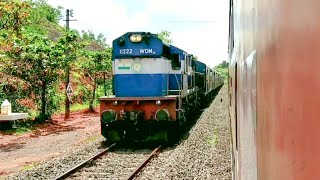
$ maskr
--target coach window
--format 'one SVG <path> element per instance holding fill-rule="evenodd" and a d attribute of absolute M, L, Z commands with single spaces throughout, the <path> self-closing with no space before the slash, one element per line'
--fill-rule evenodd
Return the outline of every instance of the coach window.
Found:
<path fill-rule="evenodd" d="M 170 57 L 172 70 L 180 70 L 181 68 L 181 62 L 179 56 L 179 54 L 172 54 Z"/>

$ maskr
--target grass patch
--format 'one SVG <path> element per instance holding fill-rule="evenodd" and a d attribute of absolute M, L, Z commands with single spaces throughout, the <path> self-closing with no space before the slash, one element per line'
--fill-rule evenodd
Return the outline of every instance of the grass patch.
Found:
<path fill-rule="evenodd" d="M 33 128 L 31 127 L 17 127 L 15 130 L 15 134 L 18 135 L 22 135 L 26 133 L 31 132 Z"/>
<path fill-rule="evenodd" d="M 88 105 L 89 107 L 88 103 L 83 103 L 85 104 L 72 104 L 70 108 L 70 111 L 76 111 L 88 109 Z"/>
<path fill-rule="evenodd" d="M 29 132 L 31 132 L 35 129 L 34 124 L 30 119 L 29 121 L 21 122 L 17 121 L 14 125 L 13 122 L 10 122 L 3 127 L 1 127 L 1 131 L 5 133 L 17 135 L 19 135 L 19 136 Z"/>
<path fill-rule="evenodd" d="M 211 146 L 215 146 L 218 142 L 218 130 L 216 129 L 215 128 L 212 136 L 213 137 L 209 139 L 208 142 Z"/>
<path fill-rule="evenodd" d="M 26 165 L 21 168 L 22 172 L 23 171 L 31 170 L 37 166 L 37 164 L 36 163 L 32 163 L 27 165 Z"/>
<path fill-rule="evenodd" d="M 101 135 L 99 134 L 95 135 L 89 137 L 82 141 L 83 144 L 85 144 L 96 141 L 97 139 L 101 137 Z"/>
<path fill-rule="evenodd" d="M 70 111 L 72 112 L 74 111 L 85 110 L 89 108 L 89 103 L 85 103 L 81 104 L 77 103 L 78 104 L 71 104 L 70 107 Z M 65 111 L 65 107 L 63 104 L 63 107 L 62 105 L 57 113 L 64 113 Z M 98 105 L 94 103 L 94 107 L 95 107 Z"/>

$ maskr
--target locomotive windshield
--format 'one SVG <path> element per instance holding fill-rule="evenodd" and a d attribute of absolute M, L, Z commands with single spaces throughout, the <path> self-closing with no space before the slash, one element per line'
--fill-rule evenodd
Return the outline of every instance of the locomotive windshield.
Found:
<path fill-rule="evenodd" d="M 172 70 L 180 70 L 181 68 L 181 62 L 179 56 L 179 54 L 171 54 L 169 59 L 171 60 L 171 64 Z"/>

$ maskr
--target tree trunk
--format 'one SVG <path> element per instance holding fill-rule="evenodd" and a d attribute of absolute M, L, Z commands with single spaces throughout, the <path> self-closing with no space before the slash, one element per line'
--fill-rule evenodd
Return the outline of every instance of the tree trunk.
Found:
<path fill-rule="evenodd" d="M 92 99 L 90 101 L 89 106 L 89 110 L 90 112 L 94 112 L 94 109 L 93 104 L 95 99 L 96 85 L 96 74 L 94 74 L 94 82 L 93 86 Z"/>
<path fill-rule="evenodd" d="M 47 82 L 45 81 L 43 81 L 42 84 L 41 100 L 41 116 L 44 117 L 46 116 L 46 94 Z"/>
<path fill-rule="evenodd" d="M 103 79 L 104 91 L 104 95 L 107 96 L 107 92 L 106 81 L 106 74 L 104 71 L 103 75 Z"/>

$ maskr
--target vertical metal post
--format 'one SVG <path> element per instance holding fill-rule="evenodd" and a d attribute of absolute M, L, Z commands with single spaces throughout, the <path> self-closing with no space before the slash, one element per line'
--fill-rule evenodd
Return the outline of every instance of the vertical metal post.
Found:
<path fill-rule="evenodd" d="M 66 62 L 66 83 L 65 90 L 66 88 L 65 95 L 66 99 L 65 100 L 65 119 L 71 118 L 70 117 L 70 103 L 67 93 L 67 87 L 70 81 L 70 71 L 69 62 Z M 68 8 L 66 11 L 66 30 L 68 34 L 69 30 L 69 23 L 70 19 L 69 18 L 70 14 L 70 10 Z M 67 56 L 66 56 L 68 59 L 69 52 L 67 52 Z"/>

